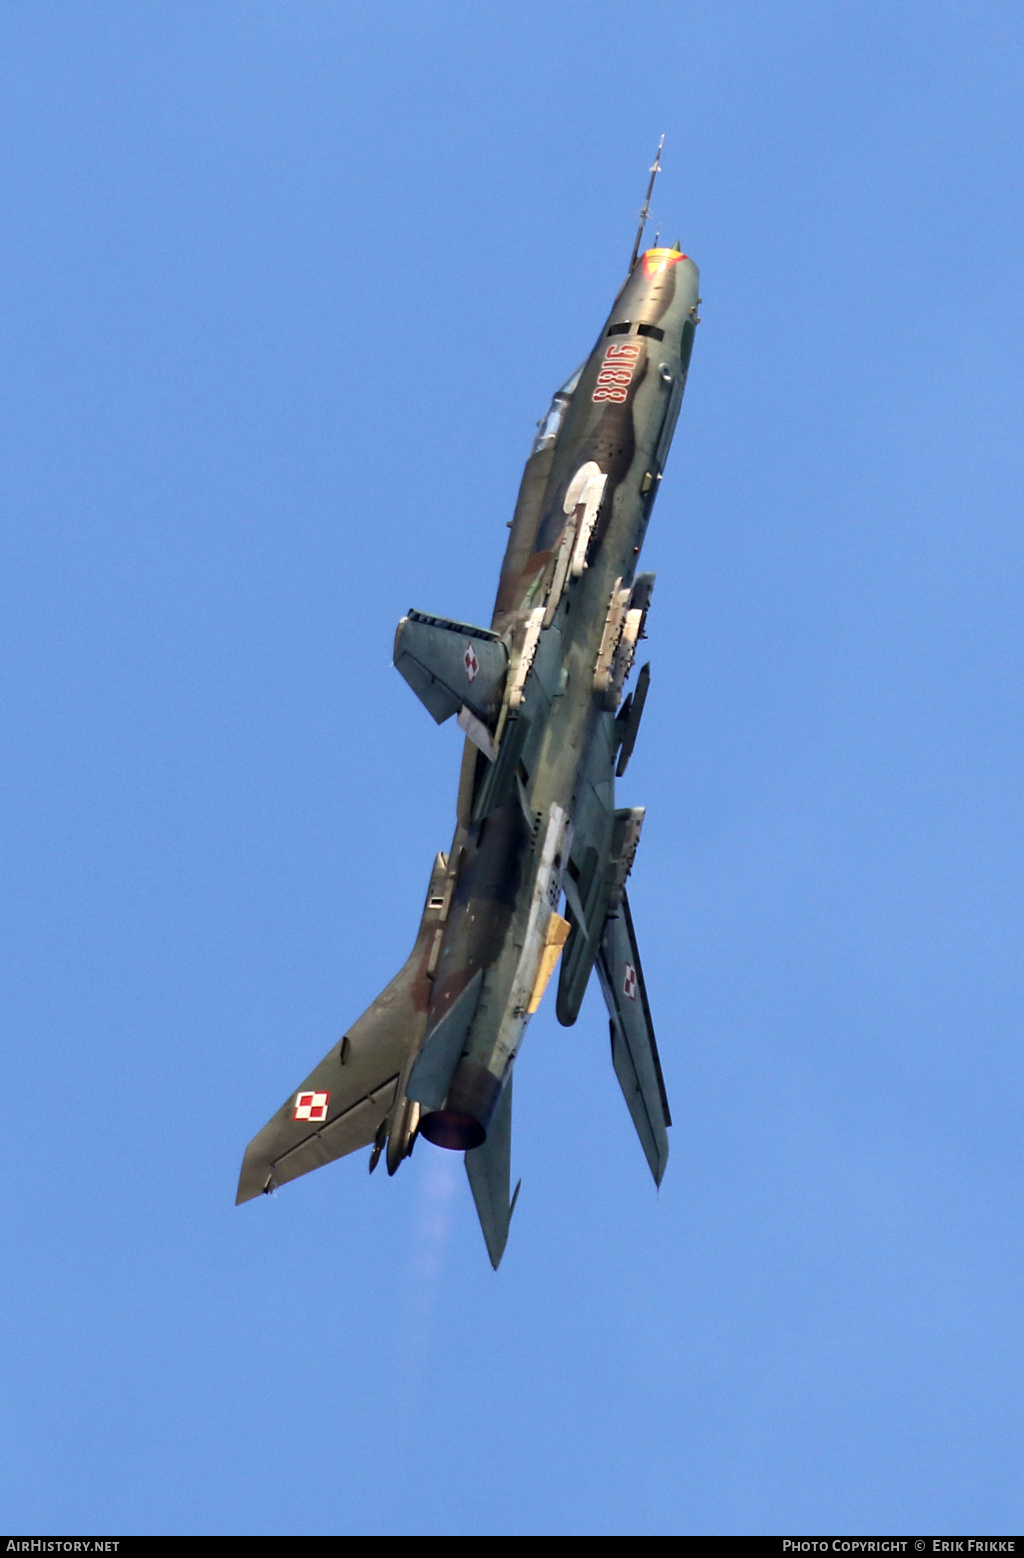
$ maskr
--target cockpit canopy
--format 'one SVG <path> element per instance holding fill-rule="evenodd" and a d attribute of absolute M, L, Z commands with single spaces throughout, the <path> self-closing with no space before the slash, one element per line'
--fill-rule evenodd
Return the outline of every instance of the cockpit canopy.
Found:
<path fill-rule="evenodd" d="M 531 453 L 536 453 L 551 446 L 555 443 L 569 404 L 578 384 L 586 363 L 586 358 L 573 374 L 555 394 L 546 416 L 538 422 L 538 434 L 534 442 Z"/>

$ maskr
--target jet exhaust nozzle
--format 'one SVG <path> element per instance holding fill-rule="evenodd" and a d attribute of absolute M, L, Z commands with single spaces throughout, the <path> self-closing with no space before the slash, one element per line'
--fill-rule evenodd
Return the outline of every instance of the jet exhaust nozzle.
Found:
<path fill-rule="evenodd" d="M 478 1120 L 469 1114 L 451 1110 L 439 1110 L 426 1115 L 421 1119 L 419 1133 L 436 1146 L 450 1150 L 461 1151 L 471 1150 L 482 1145 L 486 1138 L 486 1132 Z"/>

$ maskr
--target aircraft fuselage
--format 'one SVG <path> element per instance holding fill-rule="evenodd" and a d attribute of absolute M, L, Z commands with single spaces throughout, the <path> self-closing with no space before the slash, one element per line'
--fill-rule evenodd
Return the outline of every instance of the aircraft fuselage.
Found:
<path fill-rule="evenodd" d="M 517 713 L 507 716 L 501 742 L 520 741 L 516 770 L 497 806 L 486 810 L 486 787 L 496 765 L 467 742 L 456 834 L 450 854 L 452 899 L 434 974 L 427 1029 L 431 1033 L 479 975 L 479 993 L 444 1103 L 433 1109 L 425 1089 L 420 1132 L 439 1145 L 468 1150 L 482 1143 L 502 1084 L 524 1034 L 542 951 L 542 916 L 557 907 L 567 870 L 577 903 L 601 889 L 593 875 L 610 855 L 615 817 L 616 702 L 623 678 L 609 675 L 607 690 L 594 687 L 603 640 L 615 637 L 615 611 L 628 610 L 628 598 L 681 402 L 695 329 L 699 277 L 695 264 L 676 250 L 652 250 L 643 256 L 624 286 L 571 394 L 545 419 L 524 473 L 500 580 L 491 628 L 520 646 L 537 614 L 544 615 Z M 552 611 L 561 546 L 564 552 L 573 479 L 590 464 L 604 483 L 593 514 L 578 515 L 593 527 L 585 541 L 586 564 L 573 579 L 571 564 Z"/>

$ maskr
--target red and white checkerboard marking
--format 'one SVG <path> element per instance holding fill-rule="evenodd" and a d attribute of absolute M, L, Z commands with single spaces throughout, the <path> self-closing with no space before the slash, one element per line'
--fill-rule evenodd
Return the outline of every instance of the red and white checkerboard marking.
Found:
<path fill-rule="evenodd" d="M 466 649 L 464 657 L 464 662 L 468 681 L 472 683 L 479 670 L 479 662 L 472 642 L 470 642 Z"/>
<path fill-rule="evenodd" d="M 631 963 L 626 962 L 624 971 L 623 988 L 623 992 L 630 1000 L 636 1000 L 637 984 L 637 975 L 636 970 Z"/>
<path fill-rule="evenodd" d="M 329 1091 L 301 1091 L 296 1096 L 293 1114 L 293 1121 L 302 1121 L 321 1122 L 326 1120 L 330 1095 Z"/>

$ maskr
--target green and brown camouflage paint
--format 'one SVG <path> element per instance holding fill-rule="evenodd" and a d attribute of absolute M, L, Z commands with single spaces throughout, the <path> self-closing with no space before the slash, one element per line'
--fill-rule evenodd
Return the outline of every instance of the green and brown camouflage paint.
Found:
<path fill-rule="evenodd" d="M 633 586 L 640 630 L 654 577 L 637 575 L 637 565 L 683 395 L 697 320 L 699 273 L 678 247 L 648 249 L 632 267 L 589 358 L 556 395 L 525 466 L 491 620 L 510 653 L 502 706 L 490 731 L 481 724 L 487 755 L 467 738 L 461 768 L 455 833 L 450 852 L 436 856 L 416 943 L 402 970 L 248 1146 L 236 1197 L 241 1202 L 372 1142 L 371 1172 L 385 1147 L 391 1174 L 412 1150 L 418 1131 L 438 1145 L 466 1150 L 466 1164 L 492 1264 L 498 1266 L 508 1233 L 512 1065 L 543 980 L 531 987 L 533 966 L 544 967 L 537 928 L 556 920 L 563 887 L 571 930 L 562 958 L 556 1011 L 561 1022 L 574 1023 L 596 957 L 611 1016 L 613 1061 L 656 1181 L 665 1169 L 669 1115 L 624 887 L 635 846 L 623 844 L 631 812 L 615 812 L 615 761 L 624 737 L 629 748 L 637 728 L 613 702 L 633 651 L 607 686 L 595 672 L 623 636 L 625 602 Z M 436 621 L 467 643 L 466 675 L 473 676 L 472 628 Z M 600 495 L 572 506 L 578 492 Z"/>
<path fill-rule="evenodd" d="M 444 1108 L 425 1115 L 419 1129 L 436 1144 L 466 1149 L 480 1144 L 516 1049 L 501 1040 L 500 1029 L 523 940 L 540 829 L 528 826 L 527 813 L 544 820 L 553 804 L 562 806 L 575 826 L 571 858 L 577 870 L 607 854 L 614 813 L 615 718 L 592 692 L 593 672 L 613 587 L 631 585 L 683 395 L 697 319 L 699 272 L 679 250 L 655 249 L 645 252 L 622 288 L 593 350 L 573 384 L 560 392 L 565 411 L 553 441 L 545 441 L 550 412 L 525 469 L 498 588 L 491 628 L 513 641 L 530 611 L 543 602 L 552 581 L 557 550 L 568 519 L 562 503 L 574 474 L 591 460 L 608 476 L 584 574 L 565 591 L 548 633 L 560 636 L 558 663 L 567 673 L 564 692 L 545 700 L 536 669 L 527 680 L 524 715 L 531 725 L 520 767 L 521 787 L 485 818 L 472 822 L 472 801 L 490 766 L 467 742 L 466 765 L 472 771 L 450 856 L 458 877 L 439 958 L 427 1024 L 428 1035 L 479 971 L 483 970 L 481 997 Z"/>

